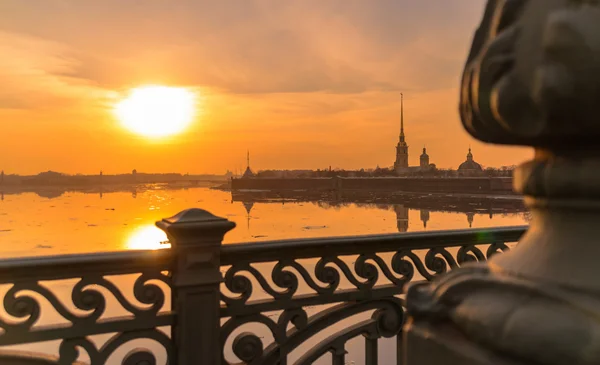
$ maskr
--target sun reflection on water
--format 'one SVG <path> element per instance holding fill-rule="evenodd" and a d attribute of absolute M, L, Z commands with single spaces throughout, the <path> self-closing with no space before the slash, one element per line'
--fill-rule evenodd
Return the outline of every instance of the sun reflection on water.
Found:
<path fill-rule="evenodd" d="M 125 246 L 129 249 L 138 250 L 157 249 L 170 248 L 171 246 L 164 231 L 152 225 L 145 225 L 139 227 L 129 235 Z"/>

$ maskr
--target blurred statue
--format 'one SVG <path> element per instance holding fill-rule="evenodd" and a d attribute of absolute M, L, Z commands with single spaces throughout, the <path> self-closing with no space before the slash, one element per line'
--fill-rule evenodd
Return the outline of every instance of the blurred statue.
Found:
<path fill-rule="evenodd" d="M 569 149 L 580 149 L 584 145 L 596 145 L 600 134 L 600 127 L 595 123 L 597 103 L 600 99 L 600 90 L 598 86 L 600 79 L 600 11 L 596 1 L 576 0 L 489 0 L 480 28 L 476 33 L 463 75 L 460 111 L 464 126 L 475 138 L 492 143 L 523 145 L 564 150 Z"/>
<path fill-rule="evenodd" d="M 494 257 L 486 264 L 477 264 L 450 272 L 431 283 L 416 284 L 408 290 L 407 303 L 410 318 L 406 327 L 406 360 L 408 364 L 438 363 L 457 364 L 599 364 L 600 359 L 600 266 L 596 263 L 600 255 L 600 153 L 600 121 L 597 116 L 600 105 L 600 5 L 598 0 L 489 0 L 480 27 L 476 32 L 462 79 L 460 113 L 464 127 L 476 138 L 491 143 L 532 146 L 536 152 L 534 160 L 524 163 L 515 171 L 515 188 L 524 194 L 532 215 L 531 227 L 514 250 Z"/>

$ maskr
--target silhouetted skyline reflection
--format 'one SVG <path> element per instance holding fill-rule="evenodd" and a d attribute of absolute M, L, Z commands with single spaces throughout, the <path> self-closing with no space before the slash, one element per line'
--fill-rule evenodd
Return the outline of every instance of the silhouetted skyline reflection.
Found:
<path fill-rule="evenodd" d="M 199 207 L 236 222 L 238 226 L 225 237 L 225 243 L 260 241 L 278 239 L 355 235 L 430 230 L 473 228 L 527 224 L 527 214 L 520 200 L 513 198 L 491 199 L 477 197 L 435 196 L 371 196 L 367 197 L 347 196 L 343 197 L 326 195 L 309 197 L 303 196 L 274 197 L 265 192 L 237 194 L 198 187 L 173 189 L 162 186 L 146 186 L 141 188 L 118 191 L 68 192 L 54 193 L 50 191 L 4 194 L 0 204 L 0 238 L 4 257 L 27 256 L 169 247 L 165 235 L 154 226 L 154 222 L 191 207 Z"/>

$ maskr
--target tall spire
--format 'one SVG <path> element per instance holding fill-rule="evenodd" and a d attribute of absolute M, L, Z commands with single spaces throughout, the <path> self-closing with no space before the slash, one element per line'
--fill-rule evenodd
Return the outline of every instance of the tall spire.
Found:
<path fill-rule="evenodd" d="M 249 148 L 247 151 L 247 166 L 249 169 L 250 165 L 250 161 L 249 152 Z"/>
<path fill-rule="evenodd" d="M 405 136 L 404 133 L 404 126 L 403 109 L 403 93 L 401 93 L 401 126 L 400 137 L 401 141 L 404 141 Z"/>

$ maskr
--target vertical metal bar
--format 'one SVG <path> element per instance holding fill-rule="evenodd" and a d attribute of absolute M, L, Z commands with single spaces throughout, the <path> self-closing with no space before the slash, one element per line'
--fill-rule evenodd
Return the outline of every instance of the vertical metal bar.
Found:
<path fill-rule="evenodd" d="M 377 365 L 378 363 L 378 339 L 376 338 L 371 338 L 365 337 L 365 364 L 368 365 Z"/>
<path fill-rule="evenodd" d="M 401 365 L 404 363 L 403 354 L 403 335 L 402 337 L 403 332 L 400 332 L 396 337 L 396 341 L 397 361 L 397 365 Z"/>
<path fill-rule="evenodd" d="M 345 365 L 345 356 L 347 352 L 346 352 L 344 347 L 342 347 L 342 348 L 332 352 L 332 365 Z"/>

